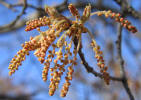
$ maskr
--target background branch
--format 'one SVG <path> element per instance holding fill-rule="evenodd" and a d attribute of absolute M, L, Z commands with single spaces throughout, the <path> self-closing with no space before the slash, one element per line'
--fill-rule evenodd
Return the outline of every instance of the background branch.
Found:
<path fill-rule="evenodd" d="M 124 7 L 124 11 L 125 15 L 130 15 L 136 18 L 137 18 L 141 19 L 141 13 L 140 13 L 137 11 L 131 6 L 129 4 L 127 1 L 128 0 L 114 0 L 118 5 L 122 6 L 123 9 Z"/>
<path fill-rule="evenodd" d="M 15 20 L 14 20 L 10 23 L 0 27 L 0 29 L 1 31 L 5 29 L 6 28 L 12 29 L 11 28 L 13 29 L 13 27 L 17 22 L 24 13 L 25 15 L 25 11 L 27 7 L 27 0 L 24 0 L 24 3 L 23 8 L 21 12 L 16 18 Z"/>

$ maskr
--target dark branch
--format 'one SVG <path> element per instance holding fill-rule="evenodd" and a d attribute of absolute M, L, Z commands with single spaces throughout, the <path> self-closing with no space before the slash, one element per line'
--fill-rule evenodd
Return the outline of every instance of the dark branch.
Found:
<path fill-rule="evenodd" d="M 83 47 L 80 47 L 80 48 L 78 52 L 80 57 L 82 61 L 84 66 L 88 73 L 91 73 L 96 76 L 96 77 L 103 78 L 103 75 L 102 74 L 97 72 L 89 65 L 85 59 L 84 55 L 81 50 L 83 50 L 81 48 Z M 110 76 L 109 76 L 111 80 L 116 81 L 122 81 L 121 78 Z M 78 41 L 76 37 L 74 40 L 75 47 L 76 46 L 77 48 Z"/>
<path fill-rule="evenodd" d="M 16 19 L 9 24 L 7 24 L 3 26 L 0 27 L 0 29 L 1 31 L 5 29 L 6 28 L 10 28 L 11 30 L 11 26 L 12 27 L 18 22 L 16 21 L 20 21 L 19 20 L 24 13 L 25 15 L 25 11 L 27 7 L 27 0 L 24 0 L 24 5 L 22 11 L 16 18 Z"/>
<path fill-rule="evenodd" d="M 117 4 L 123 7 L 124 7 L 124 14 L 126 15 L 130 15 L 136 18 L 137 18 L 141 19 L 141 13 L 137 12 L 132 6 L 130 6 L 126 0 L 114 0 Z M 123 5 L 122 6 L 122 4 L 123 4 Z"/>
<path fill-rule="evenodd" d="M 122 27 L 123 26 L 119 25 L 119 30 L 118 28 L 119 31 L 117 37 L 118 38 L 116 42 L 118 55 L 121 69 L 122 73 L 121 72 L 122 76 L 122 83 L 130 99 L 131 100 L 135 100 L 133 95 L 129 87 L 127 82 L 127 78 L 125 72 L 124 65 L 124 61 L 122 55 Z"/>
<path fill-rule="evenodd" d="M 127 78 L 124 66 L 124 60 L 122 56 L 122 28 L 121 24 L 119 24 L 117 38 L 116 44 L 117 48 L 117 52 L 120 65 L 121 71 L 122 83 L 130 99 L 131 100 L 135 100 L 133 95 L 129 87 L 127 80 Z M 126 11 L 126 7 L 124 2 L 127 2 L 125 1 L 123 2 L 121 2 L 121 13 L 125 16 L 126 16 L 125 11 Z"/>

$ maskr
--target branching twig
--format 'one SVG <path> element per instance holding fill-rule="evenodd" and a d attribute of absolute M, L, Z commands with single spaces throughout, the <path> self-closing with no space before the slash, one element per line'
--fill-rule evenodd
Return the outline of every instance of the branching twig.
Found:
<path fill-rule="evenodd" d="M 12 7 L 12 5 L 8 3 L 1 0 L 0 3 L 1 4 L 8 8 L 9 9 L 10 9 L 15 12 L 16 11 L 18 11 Z"/>
<path fill-rule="evenodd" d="M 3 25 L 5 26 L 0 27 L 0 30 L 2 30 L 6 28 L 10 28 L 13 27 L 23 14 L 25 14 L 25 11 L 27 7 L 27 0 L 24 0 L 24 5 L 22 11 L 16 18 L 16 19 L 9 24 Z"/>

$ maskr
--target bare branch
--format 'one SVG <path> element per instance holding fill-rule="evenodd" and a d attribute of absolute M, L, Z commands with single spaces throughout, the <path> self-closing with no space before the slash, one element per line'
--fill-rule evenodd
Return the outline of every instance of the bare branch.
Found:
<path fill-rule="evenodd" d="M 141 19 L 141 13 L 138 12 L 131 6 L 129 4 L 126 0 L 114 0 L 117 4 L 124 7 L 124 14 L 126 15 L 130 15 L 136 18 L 137 18 Z M 123 4 L 123 5 L 122 6 L 122 4 Z"/>
<path fill-rule="evenodd" d="M 9 9 L 10 9 L 15 12 L 16 11 L 18 10 L 15 9 L 9 4 L 3 1 L 0 1 L 0 5 L 1 4 L 8 8 Z"/>
<path fill-rule="evenodd" d="M 24 5 L 22 11 L 16 18 L 16 19 L 9 24 L 7 24 L 3 26 L 0 27 L 1 32 L 3 29 L 13 27 L 23 14 L 25 14 L 25 11 L 27 7 L 27 0 L 24 0 Z"/>

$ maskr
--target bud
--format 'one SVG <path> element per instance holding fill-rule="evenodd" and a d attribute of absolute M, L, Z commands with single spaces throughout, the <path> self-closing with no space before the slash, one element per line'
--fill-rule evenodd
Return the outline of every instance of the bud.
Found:
<path fill-rule="evenodd" d="M 70 10 L 71 14 L 77 18 L 80 18 L 80 15 L 77 9 L 78 8 L 74 8 L 76 7 L 72 4 L 69 4 L 68 9 Z"/>
<path fill-rule="evenodd" d="M 86 22 L 89 18 L 91 14 L 91 5 L 89 4 L 90 5 L 86 6 L 83 12 L 83 16 L 81 18 L 82 23 Z"/>

